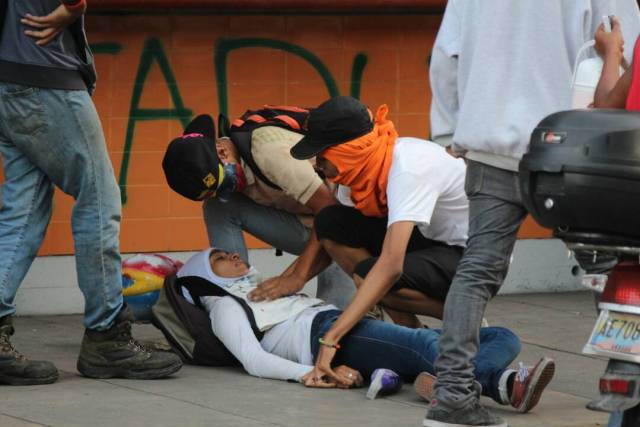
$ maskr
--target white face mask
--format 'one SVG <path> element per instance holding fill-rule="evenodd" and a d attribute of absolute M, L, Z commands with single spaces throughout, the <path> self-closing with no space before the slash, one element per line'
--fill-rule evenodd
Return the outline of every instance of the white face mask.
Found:
<path fill-rule="evenodd" d="M 251 266 L 249 271 L 247 274 L 240 276 L 231 278 L 223 277 L 216 275 L 209 267 L 211 278 L 213 283 L 223 288 L 226 288 L 235 283 L 245 280 L 249 283 L 256 285 L 262 281 L 261 275 L 258 270 Z"/>

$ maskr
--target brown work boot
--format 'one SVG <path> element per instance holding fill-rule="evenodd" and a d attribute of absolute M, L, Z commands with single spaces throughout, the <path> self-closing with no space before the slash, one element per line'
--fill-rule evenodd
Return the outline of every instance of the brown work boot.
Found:
<path fill-rule="evenodd" d="M 156 379 L 166 377 L 178 371 L 182 366 L 182 360 L 175 354 L 171 352 L 152 350 L 139 343 L 132 337 L 131 328 L 133 317 L 130 311 L 125 304 L 110 329 L 103 331 L 86 330 L 83 339 L 80 353 L 77 364 L 78 371 L 85 376 L 92 378 Z"/>
<path fill-rule="evenodd" d="M 58 372 L 55 366 L 51 362 L 43 361 L 30 361 L 13 347 L 10 338 L 14 333 L 11 317 L 7 316 L 0 319 L 0 384 L 11 385 L 30 385 L 49 384 L 55 382 L 58 378 Z"/>

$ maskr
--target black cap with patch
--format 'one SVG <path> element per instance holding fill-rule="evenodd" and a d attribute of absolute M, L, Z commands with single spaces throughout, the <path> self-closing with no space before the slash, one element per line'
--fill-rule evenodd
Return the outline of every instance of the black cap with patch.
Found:
<path fill-rule="evenodd" d="M 199 201 L 214 195 L 223 177 L 223 166 L 218 157 L 215 145 L 215 125 L 213 119 L 210 115 L 199 115 L 186 128 L 183 135 L 170 142 L 165 154 L 162 165 L 168 185 L 175 191 L 185 197 L 195 201 Z"/>
<path fill-rule="evenodd" d="M 311 111 L 307 121 L 306 134 L 291 150 L 291 154 L 294 158 L 302 160 L 311 158 L 332 146 L 347 142 L 373 131 L 373 123 L 367 107 L 355 98 L 347 96 L 337 96 L 326 101 L 317 108 Z"/>

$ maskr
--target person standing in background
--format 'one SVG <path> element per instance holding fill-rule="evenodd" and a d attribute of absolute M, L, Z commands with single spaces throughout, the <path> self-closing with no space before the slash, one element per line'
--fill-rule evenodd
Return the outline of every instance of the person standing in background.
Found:
<path fill-rule="evenodd" d="M 11 318 L 16 313 L 14 298 L 42 243 L 51 216 L 54 185 L 75 198 L 75 203 L 71 217 L 78 282 L 85 299 L 84 324 L 86 328 L 77 365 L 78 370 L 87 377 L 102 378 L 116 377 L 146 379 L 166 377 L 182 367 L 181 359 L 173 353 L 151 351 L 137 343 L 131 336 L 132 313 L 123 303 L 119 239 L 121 212 L 120 195 L 106 147 L 101 124 L 90 95 L 95 88 L 96 74 L 84 29 L 85 0 L 10 0 L 0 2 L 0 100 L 0 149 L 4 162 L 5 181 L 2 186 L 2 205 L 0 209 L 0 384 L 19 385 L 52 383 L 58 379 L 58 371 L 51 362 L 28 360 L 11 345 L 10 338 L 14 331 Z"/>
<path fill-rule="evenodd" d="M 470 202 L 468 242 L 445 303 L 443 333 L 440 339 L 440 354 L 436 362 L 437 381 L 434 396 L 423 424 L 427 427 L 507 426 L 503 420 L 491 414 L 479 404 L 480 386 L 474 379 L 473 359 L 478 352 L 478 333 L 487 303 L 498 291 L 507 273 L 518 230 L 527 213 L 522 201 L 518 181 L 518 162 L 527 149 L 531 132 L 538 122 L 549 114 L 571 107 L 571 76 L 578 48 L 592 37 L 603 15 L 620 15 L 622 30 L 629 33 L 628 40 L 634 40 L 640 28 L 640 15 L 636 1 L 564 1 L 550 0 L 505 2 L 498 0 L 449 0 L 433 50 L 430 75 L 433 96 L 431 112 L 432 135 L 435 142 L 448 147 L 455 156 L 464 155 L 468 162 L 465 187 Z M 546 362 L 526 370 L 531 379 L 550 379 L 554 367 Z"/>

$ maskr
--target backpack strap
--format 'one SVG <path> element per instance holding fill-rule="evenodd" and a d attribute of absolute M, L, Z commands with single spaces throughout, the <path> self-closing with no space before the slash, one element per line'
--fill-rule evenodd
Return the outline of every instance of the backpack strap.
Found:
<path fill-rule="evenodd" d="M 227 116 L 221 113 L 218 116 L 218 138 L 227 137 L 229 137 L 230 133 L 230 122 Z"/>
<path fill-rule="evenodd" d="M 219 127 L 221 118 L 228 126 L 228 135 L 238 150 L 241 157 L 252 171 L 254 175 L 271 188 L 282 191 L 282 188 L 268 179 L 263 173 L 255 162 L 251 151 L 252 145 L 252 135 L 255 130 L 261 127 L 268 126 L 278 127 L 305 135 L 304 124 L 309 114 L 310 109 L 305 109 L 297 107 L 264 105 L 263 108 L 256 110 L 248 110 L 240 117 L 231 122 L 224 116 L 219 115 Z"/>
<path fill-rule="evenodd" d="M 222 288 L 199 276 L 185 276 L 176 278 L 176 286 L 183 286 L 188 290 L 192 297 L 195 304 L 200 308 L 205 309 L 200 300 L 200 297 L 205 296 L 221 296 L 219 297 L 229 296 L 239 303 L 245 312 L 249 321 L 254 334 L 259 341 L 263 338 L 264 334 L 258 327 L 252 310 L 248 305 L 246 301 L 228 292 Z"/>

